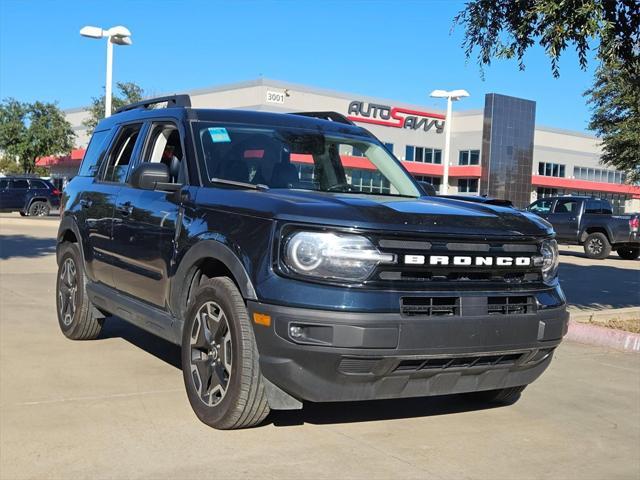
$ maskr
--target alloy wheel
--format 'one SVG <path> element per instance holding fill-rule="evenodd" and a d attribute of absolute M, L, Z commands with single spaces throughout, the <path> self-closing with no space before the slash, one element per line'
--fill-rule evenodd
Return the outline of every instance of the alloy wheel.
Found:
<path fill-rule="evenodd" d="M 33 215 L 36 216 L 44 216 L 46 213 L 46 206 L 44 203 L 38 202 L 32 207 L 33 209 Z"/>
<path fill-rule="evenodd" d="M 589 243 L 588 247 L 590 252 L 595 255 L 599 255 L 603 250 L 604 246 L 602 241 L 600 239 L 596 238 L 592 238 Z"/>
<path fill-rule="evenodd" d="M 227 391 L 232 372 L 232 342 L 228 319 L 225 313 L 217 303 L 210 301 L 202 305 L 197 312 L 194 320 L 190 338 L 190 372 L 196 390 L 201 401 L 208 406 L 215 406 L 223 399 Z"/>
<path fill-rule="evenodd" d="M 66 258 L 60 270 L 60 278 L 58 294 L 59 300 L 59 309 L 63 324 L 67 326 L 71 325 L 76 311 L 77 297 L 77 271 L 75 263 L 72 258 Z"/>

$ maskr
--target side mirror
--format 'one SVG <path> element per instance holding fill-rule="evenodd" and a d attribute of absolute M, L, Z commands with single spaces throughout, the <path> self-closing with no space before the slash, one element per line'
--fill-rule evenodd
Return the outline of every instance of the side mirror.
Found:
<path fill-rule="evenodd" d="M 431 184 L 427 182 L 421 181 L 416 182 L 419 184 L 423 191 L 427 196 L 437 196 L 437 192 L 434 186 Z"/>
<path fill-rule="evenodd" d="M 170 175 L 169 168 L 164 163 L 150 163 L 146 162 L 139 165 L 133 172 L 130 179 L 130 183 L 132 187 L 147 190 L 154 190 L 175 191 L 180 189 L 181 185 L 170 182 Z"/>

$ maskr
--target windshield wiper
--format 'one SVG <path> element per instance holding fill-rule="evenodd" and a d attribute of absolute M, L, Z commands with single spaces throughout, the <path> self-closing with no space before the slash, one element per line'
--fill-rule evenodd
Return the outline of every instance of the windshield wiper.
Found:
<path fill-rule="evenodd" d="M 263 191 L 269 189 L 268 185 L 260 184 L 253 184 L 245 182 L 236 181 L 218 178 L 213 178 L 210 180 L 212 183 L 233 186 Z"/>

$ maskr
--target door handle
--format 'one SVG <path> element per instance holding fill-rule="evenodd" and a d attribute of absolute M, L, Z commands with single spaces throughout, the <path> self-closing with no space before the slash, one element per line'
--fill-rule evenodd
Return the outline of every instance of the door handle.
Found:
<path fill-rule="evenodd" d="M 93 202 L 91 200 L 85 199 L 81 199 L 79 203 L 80 203 L 81 208 L 89 208 L 91 207 Z"/>
<path fill-rule="evenodd" d="M 127 216 L 131 214 L 133 210 L 133 205 L 129 202 L 125 202 L 125 203 L 117 205 L 116 210 L 124 216 Z"/>

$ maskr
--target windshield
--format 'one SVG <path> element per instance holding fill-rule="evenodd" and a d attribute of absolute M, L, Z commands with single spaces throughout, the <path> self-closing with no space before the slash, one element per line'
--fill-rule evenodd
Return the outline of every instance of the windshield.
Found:
<path fill-rule="evenodd" d="M 321 133 L 309 130 L 273 127 L 235 126 L 196 122 L 193 127 L 200 155 L 204 160 L 209 181 L 224 180 L 265 186 L 272 188 L 296 189 L 317 191 L 419 197 L 420 193 L 414 182 L 408 174 L 382 145 L 372 138 L 359 137 L 332 133 Z"/>

